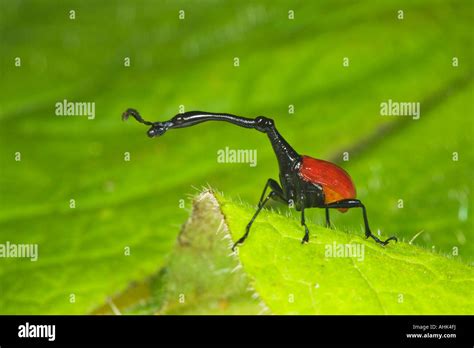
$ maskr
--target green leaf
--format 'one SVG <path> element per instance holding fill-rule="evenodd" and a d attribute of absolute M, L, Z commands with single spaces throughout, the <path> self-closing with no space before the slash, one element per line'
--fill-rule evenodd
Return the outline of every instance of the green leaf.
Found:
<path fill-rule="evenodd" d="M 221 195 L 206 191 L 195 198 L 192 214 L 183 228 L 174 251 L 162 271 L 146 285 L 153 290 L 146 305 L 124 307 L 124 313 L 197 314 L 252 314 L 256 313 L 297 314 L 469 314 L 474 311 L 474 305 L 471 294 L 474 283 L 474 269 L 456 260 L 404 242 L 392 243 L 384 247 L 362 237 L 362 233 L 348 233 L 333 229 L 329 229 L 310 223 L 311 238 L 308 244 L 301 245 L 303 230 L 297 218 L 265 210 L 256 219 L 248 239 L 236 252 L 231 252 L 232 243 L 239 238 L 253 213 L 253 208 L 230 200 Z"/>
<path fill-rule="evenodd" d="M 295 217 L 291 219 L 271 211 L 264 211 L 257 219 L 245 244 L 238 249 L 244 270 L 253 281 L 253 285 L 263 300 L 273 312 L 283 314 L 397 314 L 474 313 L 474 304 L 471 293 L 474 283 L 474 269 L 455 260 L 403 242 L 395 243 L 382 247 L 363 237 L 362 233 L 347 233 L 310 224 L 310 241 L 306 246 L 300 243 L 304 231 Z M 218 196 L 228 226 L 234 240 L 240 236 L 255 209 L 240 205 Z M 339 245 L 363 248 L 364 252 L 361 257 L 337 257 L 327 252 Z"/>
<path fill-rule="evenodd" d="M 143 313 L 148 314 L 256 314 L 268 312 L 268 309 L 251 286 L 249 279 L 242 269 L 239 259 L 229 248 L 232 243 L 231 237 L 218 204 L 214 195 L 206 191 L 195 198 L 192 213 L 179 234 L 176 244 L 165 265 L 156 275 L 120 294 L 95 312 L 101 314 L 111 314 L 113 305 L 122 313 L 131 314 Z"/>
<path fill-rule="evenodd" d="M 127 107 L 135 107 L 149 120 L 160 120 L 175 115 L 183 104 L 186 110 L 224 111 L 251 117 L 259 115 L 273 116 L 281 133 L 299 152 L 323 159 L 341 159 L 341 153 L 350 149 L 350 161 L 342 163 L 355 181 L 360 198 L 366 203 L 373 228 L 408 240 L 419 231 L 425 231 L 413 243 L 448 254 L 455 248 L 464 261 L 473 263 L 473 186 L 472 83 L 457 85 L 459 78 L 471 77 L 473 1 L 452 3 L 432 0 L 337 3 L 276 1 L 270 6 L 265 1 L 185 2 L 186 21 L 177 20 L 177 3 L 144 1 L 99 2 L 92 8 L 84 1 L 2 1 L 0 15 L 1 52 L 8 52 L 0 58 L 3 83 L 0 87 L 0 242 L 39 243 L 39 261 L 0 259 L 0 314 L 36 314 L 89 313 L 112 297 L 160 270 L 172 252 L 179 225 L 188 214 L 179 204 L 193 189 L 208 184 L 254 204 L 267 177 L 278 178 L 278 168 L 268 141 L 262 134 L 213 122 L 173 132 L 160 139 L 147 139 L 144 127 L 120 122 L 120 115 Z M 421 120 L 380 117 L 379 103 L 388 99 L 421 102 Z M 54 116 L 55 103 L 62 100 L 96 102 L 96 119 Z M 258 149 L 258 166 L 243 164 L 216 164 L 216 151 L 227 146 L 234 149 Z M 358 228 L 361 219 L 357 211 L 334 217 L 335 224 L 342 230 Z M 378 135 L 372 146 L 351 151 L 386 125 L 396 125 L 394 133 Z M 130 303 L 168 283 L 136 293 Z M 296 14 L 296 21 L 286 18 L 290 3 Z M 396 11 L 403 7 L 407 18 L 399 22 Z M 236 54 L 242 59 L 239 69 L 231 63 Z M 350 57 L 350 68 L 342 67 L 342 57 Z M 126 69 L 122 60 L 129 55 L 133 64 Z M 71 22 L 67 13 L 76 8 L 77 18 Z M 76 199 L 77 207 L 72 211 L 68 206 L 70 198 Z M 397 209 L 397 199 L 404 199 L 405 208 Z M 451 66 L 453 56 L 459 57 L 459 67 Z M 21 57 L 21 68 L 14 65 L 14 57 Z M 295 114 L 288 114 L 288 104 L 295 105 Z M 126 246 L 132 247 L 130 256 L 123 255 Z M 425 102 L 438 101 L 429 111 Z M 124 161 L 124 152 L 131 154 L 131 162 Z M 452 161 L 453 152 L 459 153 L 459 162 Z M 14 160 L 16 152 L 21 152 L 21 163 Z M 76 302 L 70 302 L 70 294 L 75 294 Z M 323 13 L 316 22 L 313 15 Z"/>
<path fill-rule="evenodd" d="M 173 253 L 158 279 L 154 281 L 155 294 L 162 298 L 162 305 L 158 313 L 165 314 L 238 314 L 242 313 L 255 314 L 264 312 L 266 308 L 251 287 L 248 278 L 242 269 L 239 260 L 228 248 L 233 243 L 215 197 L 210 192 L 205 192 L 196 198 L 191 216 L 183 226 Z"/>
<path fill-rule="evenodd" d="M 154 199 L 150 197 L 140 199 L 140 206 L 119 205 L 113 208 L 104 208 L 96 210 L 84 210 L 79 199 L 75 209 L 32 217 L 21 221 L 3 222 L 2 240 L 14 243 L 38 243 L 38 260 L 33 262 L 28 259 L 2 259 L 0 274 L 1 283 L 0 310 L 2 314 L 29 314 L 86 313 L 92 311 L 108 297 L 121 290 L 132 281 L 145 278 L 158 268 L 173 245 L 175 238 L 170 221 L 150 216 L 143 208 L 153 209 Z M 171 231 L 168 237 L 161 235 L 158 239 L 153 228 L 134 223 L 127 214 L 133 215 L 137 220 L 147 220 L 155 224 L 160 223 Z"/>

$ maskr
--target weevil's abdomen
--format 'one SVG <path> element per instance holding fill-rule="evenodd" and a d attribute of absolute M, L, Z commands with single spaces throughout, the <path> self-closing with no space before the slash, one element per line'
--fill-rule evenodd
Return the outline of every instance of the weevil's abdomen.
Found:
<path fill-rule="evenodd" d="M 330 162 L 313 158 L 308 156 L 302 156 L 302 160 L 299 172 L 300 177 L 304 180 L 309 182 L 316 183 L 322 186 L 325 196 L 325 202 L 326 204 L 335 202 L 344 199 L 352 199 L 356 198 L 356 190 L 351 178 L 345 170 Z M 340 208 L 340 212 L 346 212 L 347 208 Z"/>

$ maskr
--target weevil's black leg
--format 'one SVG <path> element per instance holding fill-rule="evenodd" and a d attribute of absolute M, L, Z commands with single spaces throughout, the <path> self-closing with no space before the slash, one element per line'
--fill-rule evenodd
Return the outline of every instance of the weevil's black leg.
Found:
<path fill-rule="evenodd" d="M 325 208 L 326 223 L 326 227 L 329 228 L 331 227 L 330 218 L 329 212 L 329 208 Z"/>
<path fill-rule="evenodd" d="M 259 200 L 258 206 L 260 206 L 264 200 L 267 189 L 268 189 L 269 186 L 273 192 L 274 191 L 281 197 L 283 197 L 284 196 L 282 188 L 279 185 L 274 179 L 269 178 L 266 184 Z"/>
<path fill-rule="evenodd" d="M 302 239 L 301 243 L 303 244 L 309 242 L 309 230 L 305 222 L 304 207 L 302 207 L 301 212 L 301 225 L 304 226 L 305 229 L 305 233 L 303 238 Z"/>
<path fill-rule="evenodd" d="M 271 191 L 268 195 L 259 205 L 256 212 L 255 213 L 248 224 L 247 224 L 245 233 L 244 234 L 238 241 L 236 241 L 232 247 L 233 252 L 234 251 L 236 246 L 243 243 L 249 235 L 250 229 L 254 221 L 264 206 L 269 200 L 269 199 L 273 198 L 277 195 L 275 191 Z"/>
<path fill-rule="evenodd" d="M 376 241 L 379 244 L 384 246 L 388 244 L 390 240 L 398 241 L 397 237 L 392 236 L 384 241 L 381 241 L 378 237 L 371 233 L 369 225 L 365 206 L 362 203 L 362 202 L 356 199 L 347 199 L 323 205 L 324 208 L 354 208 L 358 207 L 362 208 L 364 222 L 365 228 L 365 232 L 366 238 L 370 237 Z"/>
<path fill-rule="evenodd" d="M 242 244 L 246 239 L 249 235 L 250 229 L 254 221 L 267 202 L 271 199 L 278 199 L 286 203 L 286 199 L 285 199 L 283 191 L 279 185 L 276 181 L 272 179 L 268 179 L 264 189 L 261 197 L 259 201 L 257 210 L 246 227 L 246 230 L 244 234 L 238 241 L 233 244 L 232 250 L 235 250 L 235 248 L 238 244 Z M 264 196 L 269 186 L 272 190 L 265 199 Z"/>

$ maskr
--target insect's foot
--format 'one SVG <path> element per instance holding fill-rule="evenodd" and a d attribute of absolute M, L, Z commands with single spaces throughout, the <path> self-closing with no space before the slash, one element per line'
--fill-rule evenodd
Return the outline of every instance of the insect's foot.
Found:
<path fill-rule="evenodd" d="M 366 238 L 372 237 L 371 238 L 377 243 L 383 246 L 385 246 L 392 240 L 394 240 L 396 242 L 398 242 L 398 239 L 394 236 L 393 236 L 389 238 L 384 241 L 380 240 L 379 238 L 374 235 L 369 231 L 369 233 L 366 233 Z"/>
<path fill-rule="evenodd" d="M 302 239 L 301 244 L 304 244 L 309 242 L 309 234 L 305 234 L 303 238 Z"/>
<path fill-rule="evenodd" d="M 232 247 L 232 251 L 235 251 L 235 249 L 238 245 L 243 243 L 246 239 L 248 235 L 248 233 L 245 233 L 240 239 L 236 241 Z"/>
<path fill-rule="evenodd" d="M 392 240 L 396 242 L 398 242 L 398 239 L 394 236 L 393 236 L 389 238 L 383 242 L 384 244 L 382 245 L 386 245 Z"/>
<path fill-rule="evenodd" d="M 398 242 L 398 239 L 395 237 L 393 236 L 384 241 L 380 241 L 382 240 L 376 239 L 376 241 L 377 243 L 383 246 L 386 246 L 391 240 L 395 240 L 393 241 Z"/>
<path fill-rule="evenodd" d="M 240 239 L 236 242 L 234 243 L 231 250 L 234 252 L 236 247 L 240 244 L 244 243 L 243 242 L 242 238 Z"/>

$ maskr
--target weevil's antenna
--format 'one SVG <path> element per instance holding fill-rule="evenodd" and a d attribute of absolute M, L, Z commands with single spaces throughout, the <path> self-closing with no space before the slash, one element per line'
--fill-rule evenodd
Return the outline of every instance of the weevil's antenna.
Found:
<path fill-rule="evenodd" d="M 144 120 L 136 109 L 128 108 L 122 115 L 122 120 L 126 121 L 131 115 L 134 118 L 140 123 L 151 126 L 147 133 L 149 137 L 152 137 L 159 136 L 163 135 L 172 124 L 171 122 L 152 122 Z"/>
<path fill-rule="evenodd" d="M 148 121 L 144 120 L 136 109 L 128 108 L 122 115 L 122 120 L 125 121 L 131 116 L 135 118 L 137 121 L 146 125 L 152 125 L 155 123 Z"/>

